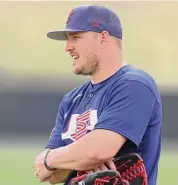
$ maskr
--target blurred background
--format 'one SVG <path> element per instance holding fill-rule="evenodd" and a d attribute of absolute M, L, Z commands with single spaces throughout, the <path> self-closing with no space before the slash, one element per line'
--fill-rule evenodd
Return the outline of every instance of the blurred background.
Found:
<path fill-rule="evenodd" d="M 72 8 L 80 4 L 97 3 L 96 1 L 91 2 L 83 1 L 68 1 L 64 2 L 60 1 L 31 1 L 27 2 L 23 1 L 1 1 L 0 4 L 0 167 L 0 185 L 37 185 L 39 183 L 33 174 L 33 167 L 35 156 L 43 150 L 48 140 L 51 131 L 55 123 L 56 115 L 58 106 L 64 94 L 87 80 L 87 77 L 75 76 L 71 71 L 71 58 L 64 52 L 65 42 L 51 40 L 46 37 L 47 32 L 64 27 L 68 14 Z M 177 184 L 176 173 L 178 169 L 178 126 L 177 122 L 178 118 L 178 49 L 177 45 L 178 41 L 178 2 L 151 2 L 129 1 L 115 2 L 99 1 L 98 4 L 102 4 L 115 11 L 121 19 L 124 37 L 124 53 L 126 61 L 135 66 L 143 69 L 152 75 L 158 84 L 161 93 L 163 104 L 163 125 L 162 134 L 163 138 L 162 151 L 159 168 L 158 185 Z"/>

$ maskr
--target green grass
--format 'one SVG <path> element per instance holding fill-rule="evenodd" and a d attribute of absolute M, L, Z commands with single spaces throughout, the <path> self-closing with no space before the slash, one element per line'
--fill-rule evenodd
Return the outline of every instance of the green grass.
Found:
<path fill-rule="evenodd" d="M 0 172 L 1 176 L 0 180 L 0 184 L 5 185 L 36 185 L 40 184 L 37 180 L 34 175 L 33 168 L 35 157 L 41 150 L 42 149 L 33 149 L 19 148 L 13 149 L 7 148 L 5 149 L 1 149 L 0 154 L 0 160 L 1 168 Z M 160 161 L 159 174 L 158 181 L 158 185 L 169 185 L 167 184 L 173 185 L 178 184 L 178 180 L 175 178 L 177 174 L 178 168 L 178 153 L 174 152 L 167 151 L 166 153 L 165 150 L 162 154 Z"/>

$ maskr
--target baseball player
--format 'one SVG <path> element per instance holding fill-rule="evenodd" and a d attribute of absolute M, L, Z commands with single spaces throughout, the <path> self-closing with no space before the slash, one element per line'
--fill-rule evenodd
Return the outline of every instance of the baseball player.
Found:
<path fill-rule="evenodd" d="M 124 59 L 122 51 L 122 29 L 120 21 L 118 17 L 114 12 L 103 6 L 99 5 L 81 5 L 73 9 L 69 15 L 64 29 L 49 32 L 47 36 L 52 39 L 66 41 L 66 51 L 72 56 L 72 69 L 74 74 L 81 75 L 89 75 L 89 81 L 74 89 L 65 95 L 59 106 L 56 122 L 45 151 L 38 155 L 35 162 L 35 173 L 41 182 L 48 182 L 52 183 L 65 182 L 65 184 L 69 184 L 72 177 L 75 177 L 77 171 L 82 171 L 95 172 L 110 169 L 116 169 L 112 160 L 113 158 L 134 152 L 140 155 L 143 159 L 145 166 L 149 185 L 156 185 L 159 159 L 160 155 L 161 140 L 162 107 L 160 94 L 157 86 L 153 78 L 148 74 L 142 70 L 138 69 L 127 63 Z M 58 175 L 54 177 L 55 171 Z"/>

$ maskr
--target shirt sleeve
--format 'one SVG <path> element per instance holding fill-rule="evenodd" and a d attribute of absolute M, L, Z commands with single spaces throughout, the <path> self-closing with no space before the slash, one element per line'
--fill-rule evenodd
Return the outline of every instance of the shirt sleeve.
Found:
<path fill-rule="evenodd" d="M 60 104 L 58 110 L 57 116 L 56 118 L 56 122 L 54 128 L 53 128 L 48 141 L 46 148 L 48 148 L 53 149 L 58 148 L 62 146 L 64 146 L 64 144 L 62 140 L 61 135 L 63 127 L 64 115 L 64 99 Z"/>
<path fill-rule="evenodd" d="M 106 129 L 111 130 L 118 133 L 122 135 L 133 142 L 138 147 L 146 130 L 146 129 L 149 124 L 153 108 L 155 101 L 155 97 L 151 90 L 144 84 L 140 82 L 136 81 L 127 81 L 122 84 L 117 85 L 113 88 L 111 93 L 110 93 L 108 101 L 106 106 L 98 119 L 95 129 Z"/>

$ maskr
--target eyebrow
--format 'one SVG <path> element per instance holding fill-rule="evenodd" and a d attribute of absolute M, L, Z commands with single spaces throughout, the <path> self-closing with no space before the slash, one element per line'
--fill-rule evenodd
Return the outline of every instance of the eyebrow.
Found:
<path fill-rule="evenodd" d="M 73 35 L 78 35 L 80 33 L 78 32 L 70 32 L 72 33 L 67 33 L 72 36 Z"/>
<path fill-rule="evenodd" d="M 78 32 L 68 32 L 69 37 L 70 36 L 71 36 L 79 34 Z M 67 37 L 67 33 L 65 33 L 65 34 L 66 40 L 68 36 Z"/>

